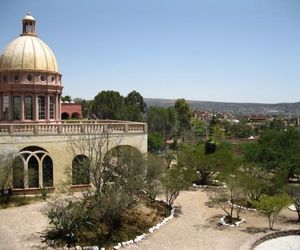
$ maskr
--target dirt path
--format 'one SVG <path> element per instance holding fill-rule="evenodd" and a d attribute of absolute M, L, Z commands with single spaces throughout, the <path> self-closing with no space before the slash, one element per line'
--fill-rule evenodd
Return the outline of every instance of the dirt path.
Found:
<path fill-rule="evenodd" d="M 143 249 L 141 250 L 160 249 L 181 249 L 196 250 L 200 249 L 207 250 L 229 250 L 248 249 L 252 242 L 264 235 L 265 228 L 268 221 L 257 213 L 249 212 L 242 212 L 241 216 L 246 219 L 246 223 L 242 224 L 240 228 L 230 228 L 217 225 L 218 220 L 223 214 L 222 210 L 208 207 L 207 204 L 208 200 L 207 191 L 203 190 L 183 191 L 176 201 L 174 205 L 181 207 L 182 213 L 176 218 L 172 220 L 167 224 L 162 227 L 155 233 L 147 236 L 147 239 L 138 244 L 126 247 L 126 250 Z M 283 228 L 287 229 L 293 228 L 297 228 L 297 224 L 288 223 L 288 220 L 296 220 L 296 214 L 286 210 L 280 220 L 281 221 L 274 226 L 278 229 Z"/>
<path fill-rule="evenodd" d="M 45 249 L 45 245 L 41 243 L 40 233 L 46 228 L 47 224 L 47 220 L 45 216 L 40 212 L 43 207 L 48 203 L 42 202 L 34 204 L 13 208 L 4 209 L 0 210 L 0 249 L 10 250 L 14 250 L 39 249 Z"/>
<path fill-rule="evenodd" d="M 191 190 L 182 192 L 174 204 L 181 209 L 181 213 L 158 230 L 152 234 L 148 234 L 146 239 L 140 243 L 126 247 L 127 250 L 134 250 L 138 249 L 145 250 L 164 249 L 213 250 L 248 250 L 253 241 L 264 235 L 264 230 L 268 221 L 257 213 L 249 212 L 243 212 L 241 216 L 246 219 L 246 223 L 242 224 L 240 228 L 230 228 L 217 226 L 217 222 L 223 213 L 220 209 L 212 208 L 207 205 L 208 198 L 206 190 Z M 40 211 L 47 203 L 43 202 L 15 208 L 4 209 L 0 210 L 0 250 L 14 250 L 49 249 L 41 242 L 40 235 L 47 227 L 47 220 Z M 297 214 L 286 209 L 275 226 L 276 229 L 294 229 L 299 228 L 299 224 L 290 222 L 296 220 Z"/>

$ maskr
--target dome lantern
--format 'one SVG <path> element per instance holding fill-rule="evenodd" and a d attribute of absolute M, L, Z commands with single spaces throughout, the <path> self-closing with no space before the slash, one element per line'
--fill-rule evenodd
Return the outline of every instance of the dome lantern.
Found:
<path fill-rule="evenodd" d="M 36 22 L 34 18 L 31 14 L 30 12 L 23 18 L 22 22 L 23 20 L 23 31 L 21 35 L 22 36 L 30 35 L 32 36 L 36 36 L 35 27 Z"/>

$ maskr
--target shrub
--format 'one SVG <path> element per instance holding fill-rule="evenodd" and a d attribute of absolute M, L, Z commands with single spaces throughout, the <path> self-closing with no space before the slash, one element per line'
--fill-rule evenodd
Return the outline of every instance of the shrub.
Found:
<path fill-rule="evenodd" d="M 269 229 L 273 229 L 274 224 L 277 219 L 279 214 L 283 208 L 289 205 L 292 201 L 290 197 L 286 194 L 281 194 L 277 195 L 271 196 L 266 196 L 262 197 L 259 201 L 254 201 L 253 203 L 256 208 L 268 218 L 269 224 Z"/>

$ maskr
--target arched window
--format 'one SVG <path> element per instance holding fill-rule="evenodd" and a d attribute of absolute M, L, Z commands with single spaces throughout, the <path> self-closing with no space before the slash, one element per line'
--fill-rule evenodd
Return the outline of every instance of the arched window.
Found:
<path fill-rule="evenodd" d="M 21 158 L 18 155 L 13 162 L 13 187 L 16 188 L 24 188 L 24 164 Z"/>
<path fill-rule="evenodd" d="M 89 184 L 90 182 L 90 162 L 87 156 L 83 155 L 78 155 L 73 159 L 72 164 L 72 184 L 74 185 L 85 184 Z"/>
<path fill-rule="evenodd" d="M 13 169 L 13 188 L 39 188 L 40 186 L 45 187 L 53 187 L 53 162 L 48 152 L 44 149 L 40 147 L 36 146 L 29 146 L 24 148 L 18 153 L 19 155 L 14 162 Z"/>
<path fill-rule="evenodd" d="M 39 165 L 38 161 L 36 157 L 32 155 L 29 160 L 28 163 L 28 187 L 31 188 L 38 188 L 39 186 Z"/>
<path fill-rule="evenodd" d="M 53 163 L 51 158 L 47 155 L 43 160 L 42 164 L 43 178 L 43 186 L 46 187 L 52 187 L 53 185 Z"/>

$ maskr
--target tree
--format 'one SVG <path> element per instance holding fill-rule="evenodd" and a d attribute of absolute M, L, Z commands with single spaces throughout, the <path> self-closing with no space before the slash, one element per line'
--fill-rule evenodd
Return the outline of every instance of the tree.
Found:
<path fill-rule="evenodd" d="M 285 123 L 282 119 L 275 118 L 267 124 L 267 127 L 270 129 L 278 130 L 282 131 L 286 129 L 286 127 L 287 127 Z"/>
<path fill-rule="evenodd" d="M 238 202 L 244 198 L 241 186 L 241 181 L 239 177 L 241 173 L 240 168 L 240 164 L 239 159 L 234 158 L 232 154 L 229 158 L 225 158 L 226 162 L 220 170 L 220 172 L 217 177 L 222 182 L 226 183 L 226 189 L 217 192 L 210 195 L 210 200 L 219 206 L 226 214 L 226 219 L 229 224 L 233 224 L 235 221 L 240 219 L 239 214 L 242 207 L 234 205 L 240 203 Z M 226 155 L 229 151 L 223 151 Z M 235 210 L 235 216 L 233 215 Z"/>
<path fill-rule="evenodd" d="M 269 229 L 273 229 L 274 224 L 277 219 L 279 214 L 283 208 L 291 204 L 291 198 L 286 194 L 278 194 L 280 195 L 270 196 L 266 196 L 262 197 L 259 201 L 254 201 L 253 203 L 256 208 L 262 213 L 267 216 L 269 223 Z"/>
<path fill-rule="evenodd" d="M 65 95 L 67 96 L 62 96 L 61 99 L 63 102 L 68 101 L 66 102 L 71 102 L 72 101 L 72 97 L 69 95 Z"/>
<path fill-rule="evenodd" d="M 299 185 L 291 184 L 286 187 L 287 194 L 288 193 L 292 199 L 298 215 L 298 222 L 300 222 L 300 187 Z"/>
<path fill-rule="evenodd" d="M 300 172 L 300 132 L 293 128 L 289 128 L 285 131 L 275 130 L 265 130 L 261 135 L 257 143 L 252 143 L 247 145 L 243 148 L 244 158 L 246 162 L 251 162 L 256 164 L 263 169 L 267 170 L 278 171 L 285 171 L 288 173 L 289 177 L 293 176 L 295 172 Z"/>
<path fill-rule="evenodd" d="M 162 189 L 162 185 L 161 182 L 164 174 L 168 167 L 167 162 L 161 157 L 159 157 L 153 154 L 149 153 L 147 157 L 147 172 L 145 182 L 145 188 L 146 194 L 151 200 L 155 200 L 156 196 L 161 193 Z"/>
<path fill-rule="evenodd" d="M 191 130 L 191 125 L 192 111 L 185 99 L 177 99 L 174 106 L 178 119 L 178 125 L 179 129 L 178 130 L 180 134 L 182 134 L 187 130 Z"/>
<path fill-rule="evenodd" d="M 205 124 L 201 121 L 195 118 L 192 118 L 191 122 L 192 128 L 192 130 L 196 138 L 199 139 L 205 138 L 206 134 L 206 131 Z"/>
<path fill-rule="evenodd" d="M 161 134 L 160 134 L 157 132 L 150 132 L 148 135 L 148 149 L 149 151 L 155 153 L 153 152 L 158 152 L 162 150 L 163 150 L 164 146 L 164 139 Z"/>
<path fill-rule="evenodd" d="M 233 137 L 240 138 L 249 138 L 254 133 L 252 127 L 250 125 L 243 123 L 235 123 L 237 124 L 232 124 L 230 127 L 230 133 Z"/>
<path fill-rule="evenodd" d="M 171 167 L 166 171 L 162 181 L 163 188 L 166 201 L 166 203 L 171 207 L 175 200 L 178 196 L 180 192 L 181 191 L 188 188 L 191 184 L 193 180 L 193 177 L 189 169 L 185 168 L 179 164 L 176 164 Z"/>
<path fill-rule="evenodd" d="M 82 108 L 81 109 L 82 113 L 82 117 L 85 118 L 89 118 L 90 116 L 91 110 L 93 103 L 93 101 L 84 99 L 77 97 L 78 98 L 73 98 L 73 100 L 76 104 L 80 104 Z"/>
<path fill-rule="evenodd" d="M 243 194 L 241 190 L 237 176 L 231 175 L 226 178 L 226 181 L 227 189 L 216 191 L 218 192 L 211 193 L 209 197 L 211 201 L 221 208 L 226 214 L 226 222 L 229 224 L 234 224 L 235 221 L 240 219 L 240 215 L 241 207 L 239 206 L 234 206 L 243 198 Z"/>
<path fill-rule="evenodd" d="M 92 111 L 93 116 L 97 117 L 99 119 L 108 119 L 121 120 L 123 119 L 125 115 L 124 110 L 125 108 L 124 97 L 119 94 L 121 93 L 114 91 L 102 91 L 96 95 L 93 102 Z"/>
<path fill-rule="evenodd" d="M 13 165 L 13 164 L 16 154 L 13 152 L 1 152 L 0 155 L 0 190 L 7 188 L 11 188 L 12 186 Z"/>
<path fill-rule="evenodd" d="M 48 207 L 44 212 L 47 216 L 54 227 L 54 231 L 50 231 L 50 236 L 62 238 L 69 244 L 76 242 L 93 240 L 92 244 L 102 245 L 113 236 L 114 231 L 120 227 L 120 221 L 125 210 L 131 207 L 139 198 L 143 190 L 146 177 L 146 166 L 144 156 L 137 150 L 128 146 L 117 146 L 109 150 L 109 134 L 105 135 L 93 134 L 87 134 L 78 136 L 70 136 L 70 152 L 74 154 L 74 159 L 78 156 L 86 156 L 79 159 L 89 159 L 80 161 L 80 168 L 83 168 L 82 175 L 86 176 L 87 170 L 90 175 L 91 188 L 86 189 L 82 197 L 69 197 L 65 199 L 57 199 L 50 202 Z"/>
<path fill-rule="evenodd" d="M 253 201 L 259 201 L 260 199 L 263 195 L 268 193 L 270 185 L 270 178 L 268 177 L 268 173 L 258 168 L 257 166 L 249 164 L 247 164 L 243 166 L 243 171 L 240 172 L 239 176 L 240 180 L 241 188 L 245 197 L 247 200 L 248 206 L 251 206 Z"/>
<path fill-rule="evenodd" d="M 230 164 L 234 161 L 231 149 L 228 144 L 223 143 L 218 146 L 217 150 L 210 154 L 206 153 L 204 144 L 200 144 L 195 146 L 191 145 L 183 145 L 179 151 L 179 155 L 178 162 L 184 166 L 184 167 L 189 168 L 192 172 L 194 176 L 194 182 L 198 185 L 207 185 L 215 172 L 223 169 L 226 165 Z"/>
<path fill-rule="evenodd" d="M 177 123 L 177 118 L 175 110 L 171 107 L 167 108 L 159 107 L 150 107 L 148 111 L 147 117 L 147 121 L 149 129 L 149 132 L 156 132 L 160 134 L 161 134 L 164 139 L 170 138 L 175 135 Z"/>
<path fill-rule="evenodd" d="M 142 121 L 143 119 L 143 115 L 146 111 L 146 103 L 145 103 L 141 94 L 136 91 L 132 91 L 124 99 L 126 107 L 126 119 L 132 121 Z"/>

